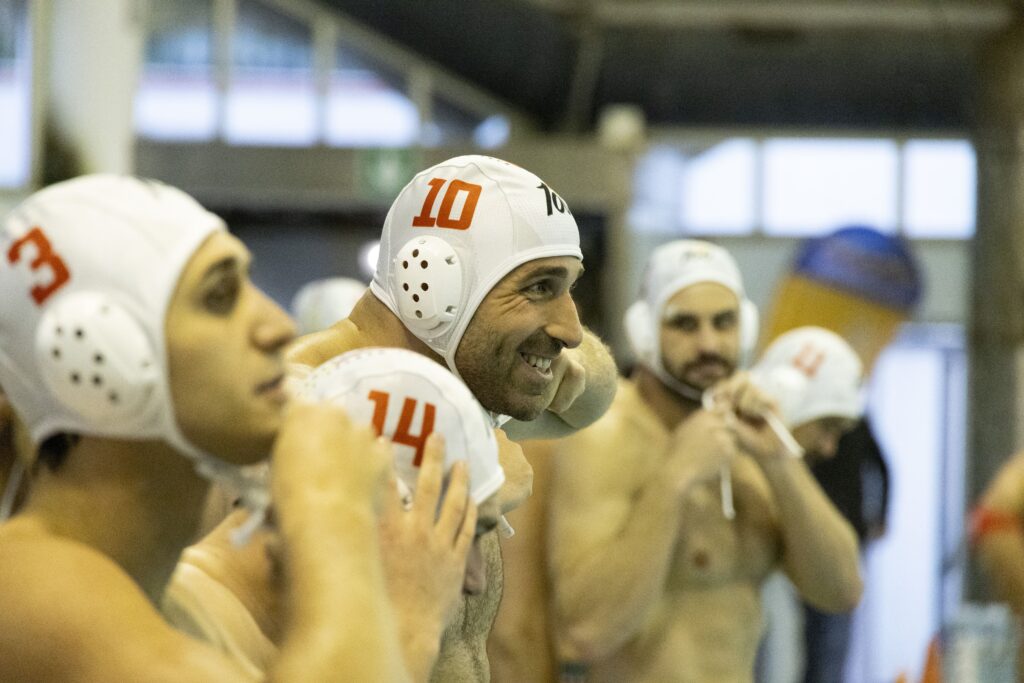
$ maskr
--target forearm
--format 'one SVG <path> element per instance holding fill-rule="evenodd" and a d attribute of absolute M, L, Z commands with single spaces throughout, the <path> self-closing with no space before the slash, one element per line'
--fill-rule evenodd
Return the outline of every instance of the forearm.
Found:
<path fill-rule="evenodd" d="M 344 511 L 336 510 L 308 524 L 281 530 L 286 543 L 289 611 L 287 629 L 280 656 L 273 669 L 271 679 L 282 681 L 405 681 L 409 679 L 402 664 L 397 633 L 386 593 L 377 538 L 377 517 L 369 504 L 350 507 Z"/>
<path fill-rule="evenodd" d="M 662 596 L 679 529 L 680 509 L 679 496 L 659 478 L 648 483 L 630 507 L 629 516 L 613 538 L 597 544 L 574 557 L 556 558 L 553 598 L 557 615 L 555 631 L 559 659 L 563 661 L 594 661 L 615 650 L 641 627 Z M 561 543 L 557 537 L 548 544 L 556 554 Z"/>
<path fill-rule="evenodd" d="M 778 508 L 780 529 L 784 547 L 784 563 L 788 575 L 805 600 L 821 610 L 839 612 L 852 610 L 859 600 L 863 588 L 859 568 L 859 547 L 854 530 L 828 499 L 807 468 L 803 461 L 790 458 L 781 458 L 760 464 L 770 484 Z"/>
<path fill-rule="evenodd" d="M 618 375 L 614 360 L 609 350 L 598 337 L 585 329 L 582 344 L 569 352 L 575 356 L 575 360 L 585 369 L 586 377 L 584 392 L 566 409 L 557 416 L 573 430 L 578 430 L 590 425 L 606 412 L 613 401 L 617 387 Z"/>

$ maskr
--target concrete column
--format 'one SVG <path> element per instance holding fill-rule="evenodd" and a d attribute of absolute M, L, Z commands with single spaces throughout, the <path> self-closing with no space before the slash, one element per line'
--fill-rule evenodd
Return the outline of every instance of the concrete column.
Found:
<path fill-rule="evenodd" d="M 967 466 L 967 501 L 973 502 L 1005 459 L 1024 446 L 1024 19 L 1020 20 L 989 43 L 980 62 L 977 127 L 975 133 L 978 170 L 978 209 L 977 232 L 973 247 L 973 282 L 969 334 L 970 367 L 969 392 L 969 427 Z M 976 578 L 971 581 L 969 593 L 978 598 L 980 585 Z"/>
<path fill-rule="evenodd" d="M 636 298 L 646 254 L 643 250 L 637 253 L 635 235 L 627 217 L 633 201 L 634 176 L 638 160 L 646 145 L 646 124 L 642 110 L 628 106 L 609 106 L 600 115 L 597 130 L 598 143 L 610 154 L 604 172 L 606 183 L 605 196 L 607 200 L 606 249 L 605 273 L 602 296 L 606 317 L 606 342 L 610 344 L 620 365 L 633 360 L 622 324 L 625 311 Z"/>
<path fill-rule="evenodd" d="M 143 59 L 143 0 L 41 0 L 49 5 L 49 36 L 48 121 L 59 142 L 67 147 L 81 164 L 73 172 L 98 172 L 131 173 L 134 169 L 134 148 L 133 103 Z"/>

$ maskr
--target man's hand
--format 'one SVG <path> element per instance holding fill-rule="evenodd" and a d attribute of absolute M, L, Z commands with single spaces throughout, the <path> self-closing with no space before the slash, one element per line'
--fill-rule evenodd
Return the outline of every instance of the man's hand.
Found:
<path fill-rule="evenodd" d="M 737 454 L 737 446 L 733 430 L 729 424 L 729 416 L 723 408 L 711 411 L 699 410 L 674 430 L 670 447 L 671 452 L 668 464 L 668 482 L 681 494 L 686 493 L 692 486 L 712 480 L 720 475 L 723 467 L 728 466 Z"/>
<path fill-rule="evenodd" d="M 442 436 L 434 433 L 427 440 L 411 509 L 404 509 L 394 477 L 387 493 L 380 528 L 383 563 L 389 595 L 396 613 L 407 665 L 416 680 L 425 680 L 436 657 L 442 633 L 461 595 L 466 568 L 467 556 L 475 534 L 477 507 L 469 497 L 468 469 L 462 460 L 453 465 L 442 503 L 444 448 Z"/>
<path fill-rule="evenodd" d="M 557 389 L 554 397 L 547 409 L 551 412 L 560 415 L 572 407 L 575 402 L 584 392 L 586 388 L 586 369 L 582 363 L 573 356 L 574 350 L 567 349 L 562 351 L 554 361 L 552 369 Z"/>
<path fill-rule="evenodd" d="M 723 407 L 731 417 L 730 426 L 741 449 L 762 463 L 779 460 L 785 456 L 786 448 L 764 418 L 772 412 L 778 417 L 777 404 L 751 381 L 747 373 L 741 372 L 718 384 L 711 390 L 715 406 Z"/>
<path fill-rule="evenodd" d="M 385 441 L 377 439 L 370 428 L 353 424 L 343 410 L 336 406 L 293 401 L 287 411 L 274 448 L 272 463 L 272 489 L 280 528 L 286 537 L 292 532 L 300 533 L 309 516 L 336 513 L 340 510 L 376 510 L 386 480 L 390 461 L 390 448 Z"/>

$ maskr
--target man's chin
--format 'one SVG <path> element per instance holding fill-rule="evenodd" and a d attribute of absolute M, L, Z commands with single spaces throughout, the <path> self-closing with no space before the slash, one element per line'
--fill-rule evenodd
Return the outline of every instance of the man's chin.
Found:
<path fill-rule="evenodd" d="M 518 421 L 527 422 L 538 419 L 543 413 L 551 402 L 541 397 L 526 397 L 524 398 L 511 398 L 503 402 L 502 407 L 497 410 L 491 409 L 492 411 L 500 414 L 507 415 Z"/>

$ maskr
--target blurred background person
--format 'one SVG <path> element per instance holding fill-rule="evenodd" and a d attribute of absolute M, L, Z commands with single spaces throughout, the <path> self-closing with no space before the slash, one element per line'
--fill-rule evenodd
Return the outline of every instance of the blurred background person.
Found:
<path fill-rule="evenodd" d="M 307 334 L 325 329 L 340 320 L 347 318 L 358 301 L 367 292 L 367 285 L 351 278 L 335 277 L 313 281 L 306 284 L 293 297 L 291 305 L 291 313 L 297 324 L 299 334 Z"/>
<path fill-rule="evenodd" d="M 802 449 L 806 463 L 821 486 L 821 477 L 815 467 L 837 457 L 841 441 L 853 431 L 861 420 L 864 408 L 862 363 L 851 347 L 835 333 L 817 327 L 799 327 L 782 335 L 769 345 L 751 371 L 752 379 L 777 401 L 783 420 Z M 799 599 L 783 577 L 777 575 L 765 589 L 768 623 L 765 639 L 769 658 L 787 652 L 799 659 L 801 648 L 804 662 L 803 681 L 842 681 L 853 609 L 828 613 L 802 601 L 803 619 L 796 617 L 796 627 L 802 622 L 803 648 L 794 647 L 794 626 L 778 623 L 787 617 L 793 618 L 791 601 Z M 860 489 L 859 474 L 856 479 L 831 481 L 832 487 L 839 487 L 841 499 L 849 499 L 847 488 Z M 772 663 L 761 663 L 761 679 L 768 679 L 767 669 Z M 835 492 L 822 487 L 831 501 L 837 506 Z M 851 525 L 856 524 L 848 512 L 839 508 Z"/>

